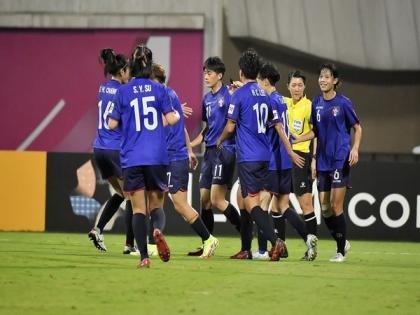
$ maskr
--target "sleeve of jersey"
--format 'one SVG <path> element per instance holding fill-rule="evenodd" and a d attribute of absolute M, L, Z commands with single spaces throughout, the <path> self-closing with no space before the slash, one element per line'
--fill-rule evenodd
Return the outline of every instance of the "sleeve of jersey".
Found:
<path fill-rule="evenodd" d="M 174 111 L 174 108 L 172 104 L 172 95 L 170 95 L 168 90 L 165 88 L 163 88 L 162 91 L 162 99 L 161 106 L 163 115 L 164 114 Z"/>
<path fill-rule="evenodd" d="M 231 98 L 227 114 L 227 119 L 229 119 L 236 122 L 238 120 L 240 108 L 240 104 L 238 100 L 237 93 L 234 93 Z"/>
<path fill-rule="evenodd" d="M 317 135 L 317 130 L 315 122 L 316 122 L 316 110 L 315 108 L 316 100 L 315 97 L 312 101 L 311 108 L 311 113 L 309 117 L 309 123 L 313 126 L 313 130 L 315 134 L 316 137 Z"/>
<path fill-rule="evenodd" d="M 350 100 L 346 101 L 348 102 L 345 102 L 343 107 L 345 116 L 346 125 L 349 127 L 351 127 L 359 123 L 359 120 L 353 108 L 353 106 Z"/>
<path fill-rule="evenodd" d="M 202 121 L 207 122 L 207 117 L 206 112 L 205 101 L 204 98 L 201 104 L 202 114 Z"/>
<path fill-rule="evenodd" d="M 267 103 L 268 107 L 268 111 L 267 115 L 269 122 L 268 121 L 268 126 L 271 127 L 278 123 L 283 121 L 280 121 L 280 115 L 281 115 L 279 107 L 275 100 L 269 100 L 271 101 Z"/>
<path fill-rule="evenodd" d="M 108 116 L 117 121 L 119 121 L 121 117 L 121 108 L 122 100 L 121 102 L 122 96 L 119 90 L 118 90 L 116 94 L 114 96 L 111 108 L 108 111 Z"/>

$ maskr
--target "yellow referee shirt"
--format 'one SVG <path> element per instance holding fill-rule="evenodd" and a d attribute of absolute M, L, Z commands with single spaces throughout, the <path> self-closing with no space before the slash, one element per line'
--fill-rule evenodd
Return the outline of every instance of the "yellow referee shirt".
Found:
<path fill-rule="evenodd" d="M 310 120 L 312 105 L 311 101 L 304 96 L 300 101 L 294 104 L 292 98 L 286 97 L 284 98 L 286 102 L 288 111 L 288 124 L 289 130 L 292 135 L 300 135 L 308 133 L 311 129 Z M 294 150 L 306 153 L 310 153 L 310 140 L 292 145 Z"/>

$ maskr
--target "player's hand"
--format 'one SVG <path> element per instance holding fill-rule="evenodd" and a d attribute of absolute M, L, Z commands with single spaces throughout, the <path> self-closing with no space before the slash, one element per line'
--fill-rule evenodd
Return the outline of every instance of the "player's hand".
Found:
<path fill-rule="evenodd" d="M 314 158 L 312 158 L 311 165 L 311 171 L 312 179 L 315 180 L 317 175 L 316 168 L 316 159 Z"/>
<path fill-rule="evenodd" d="M 218 139 L 217 142 L 216 146 L 218 151 L 220 151 L 221 150 L 223 146 L 222 142 Z"/>
<path fill-rule="evenodd" d="M 195 154 L 192 152 L 190 152 L 189 155 L 189 165 L 190 169 L 195 170 L 197 168 L 198 164 L 199 163 L 197 158 Z"/>
<path fill-rule="evenodd" d="M 292 160 L 294 164 L 296 164 L 299 168 L 303 168 L 305 164 L 305 159 L 296 153 L 294 152 L 292 152 L 290 157 L 291 157 Z"/>
<path fill-rule="evenodd" d="M 193 113 L 193 109 L 191 107 L 185 106 L 187 105 L 186 101 L 185 103 L 181 104 L 183 115 L 185 118 L 189 118 L 192 114 Z"/>
<path fill-rule="evenodd" d="M 235 81 L 231 80 L 231 84 L 229 85 L 228 86 L 228 90 L 231 95 L 239 88 L 243 86 L 243 83 L 240 81 Z"/>
<path fill-rule="evenodd" d="M 354 148 L 350 151 L 349 160 L 349 165 L 352 166 L 358 163 L 359 157 L 358 150 Z"/>

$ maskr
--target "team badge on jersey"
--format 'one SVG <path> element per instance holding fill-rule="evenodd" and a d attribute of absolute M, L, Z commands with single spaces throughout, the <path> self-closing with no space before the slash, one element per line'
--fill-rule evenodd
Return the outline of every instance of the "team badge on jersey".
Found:
<path fill-rule="evenodd" d="M 218 101 L 218 103 L 219 107 L 223 107 L 224 105 L 224 99 L 223 98 L 219 98 Z"/>
<path fill-rule="evenodd" d="M 232 115 L 234 111 L 235 105 L 233 104 L 231 104 L 229 105 L 228 114 Z"/>
<path fill-rule="evenodd" d="M 273 119 L 278 119 L 278 111 L 277 110 L 273 110 Z"/>
<path fill-rule="evenodd" d="M 338 106 L 334 106 L 332 109 L 332 113 L 335 118 L 339 113 L 340 110 Z"/>

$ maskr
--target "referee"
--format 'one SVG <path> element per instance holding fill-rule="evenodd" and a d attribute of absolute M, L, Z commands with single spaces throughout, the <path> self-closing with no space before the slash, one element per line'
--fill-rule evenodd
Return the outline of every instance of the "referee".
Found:
<path fill-rule="evenodd" d="M 309 234 L 317 235 L 317 223 L 312 200 L 312 186 L 311 163 L 312 159 L 311 148 L 311 140 L 294 144 L 292 150 L 305 159 L 305 164 L 303 168 L 300 168 L 293 163 L 292 174 L 293 191 L 297 197 L 301 208 L 303 212 L 305 221 Z M 310 121 L 312 104 L 310 100 L 306 98 L 305 91 L 306 78 L 303 72 L 296 70 L 288 73 L 288 78 L 287 87 L 290 93 L 291 98 L 285 98 L 288 110 L 288 124 L 290 133 L 295 137 L 308 133 L 312 128 Z"/>

